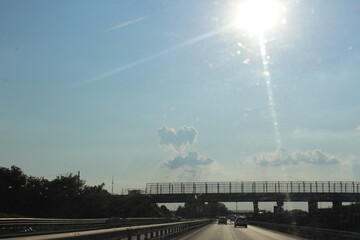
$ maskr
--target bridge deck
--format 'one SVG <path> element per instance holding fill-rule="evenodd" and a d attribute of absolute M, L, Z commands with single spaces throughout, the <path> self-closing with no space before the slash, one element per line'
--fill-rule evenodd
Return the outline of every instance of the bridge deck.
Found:
<path fill-rule="evenodd" d="M 186 182 L 164 183 L 148 183 L 143 194 L 151 197 L 152 201 L 159 203 L 182 202 L 193 201 L 197 199 L 202 201 L 209 202 L 215 201 L 220 202 L 276 201 L 297 201 L 332 202 L 336 201 L 341 202 L 360 202 L 360 193 L 359 188 L 360 182 L 308 181 L 262 181 L 250 182 Z"/>
<path fill-rule="evenodd" d="M 303 182 L 295 181 L 258 181 L 252 182 L 246 181 L 248 182 L 187 182 L 165 183 L 147 183 L 145 193 L 150 195 L 157 194 L 195 194 L 226 193 L 360 193 L 359 188 L 360 182 L 322 181 L 301 181 Z"/>

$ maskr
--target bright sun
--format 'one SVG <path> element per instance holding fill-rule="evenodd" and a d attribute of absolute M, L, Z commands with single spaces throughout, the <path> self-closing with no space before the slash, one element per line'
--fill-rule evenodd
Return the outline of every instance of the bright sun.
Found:
<path fill-rule="evenodd" d="M 274 0 L 247 0 L 241 5 L 239 7 L 237 11 L 236 24 L 238 27 L 243 28 L 251 32 L 258 34 L 262 34 L 266 31 L 272 28 L 279 22 L 282 9 L 282 7 L 278 1 Z"/>

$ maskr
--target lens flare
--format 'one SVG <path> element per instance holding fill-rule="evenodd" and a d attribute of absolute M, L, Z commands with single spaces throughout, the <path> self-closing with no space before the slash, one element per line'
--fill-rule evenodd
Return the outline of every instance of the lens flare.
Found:
<path fill-rule="evenodd" d="M 278 119 L 275 107 L 275 101 L 273 95 L 272 87 L 271 74 L 269 70 L 267 56 L 266 47 L 266 43 L 262 35 L 259 35 L 259 43 L 261 56 L 262 60 L 263 70 L 263 76 L 265 80 L 266 84 L 266 88 L 268 95 L 269 107 L 273 124 L 274 132 L 275 136 L 275 140 L 278 148 L 282 146 L 281 142 Z"/>
<path fill-rule="evenodd" d="M 269 108 L 271 115 L 274 130 L 275 140 L 277 147 L 281 147 L 281 142 L 278 119 L 277 117 L 275 100 L 273 94 L 271 73 L 269 69 L 269 57 L 267 54 L 265 35 L 278 25 L 283 22 L 281 19 L 285 10 L 285 8 L 280 4 L 280 0 L 245 0 L 238 8 L 235 14 L 236 18 L 234 25 L 239 28 L 246 31 L 257 35 L 259 43 L 259 48 L 262 60 L 263 72 L 263 77 L 265 81 L 269 104 Z M 244 64 L 247 63 L 245 59 Z"/>
<path fill-rule="evenodd" d="M 236 14 L 236 25 L 239 27 L 247 30 L 254 33 L 259 34 L 263 33 L 269 29 L 273 28 L 280 21 L 281 13 L 283 9 L 281 5 L 278 1 L 272 0 L 249 0 L 240 5 Z"/>

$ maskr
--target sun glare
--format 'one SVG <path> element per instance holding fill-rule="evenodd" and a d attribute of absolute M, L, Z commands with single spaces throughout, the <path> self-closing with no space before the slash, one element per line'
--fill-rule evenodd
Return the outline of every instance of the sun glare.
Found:
<path fill-rule="evenodd" d="M 241 28 L 245 29 L 251 32 L 258 34 L 262 34 L 266 31 L 276 26 L 279 22 L 282 9 L 281 5 L 278 1 L 274 0 L 247 0 L 241 5 L 239 7 L 236 14 L 236 25 Z"/>

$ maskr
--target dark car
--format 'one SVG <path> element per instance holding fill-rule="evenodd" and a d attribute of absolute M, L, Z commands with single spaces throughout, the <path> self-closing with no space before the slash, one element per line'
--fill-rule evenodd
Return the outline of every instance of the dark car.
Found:
<path fill-rule="evenodd" d="M 219 217 L 218 220 L 218 224 L 227 224 L 227 218 L 225 217 Z"/>
<path fill-rule="evenodd" d="M 247 228 L 247 219 L 244 217 L 240 217 L 236 218 L 234 223 L 234 227 L 241 226 L 245 226 L 243 227 Z"/>

